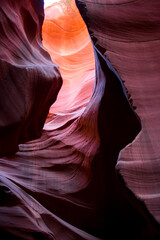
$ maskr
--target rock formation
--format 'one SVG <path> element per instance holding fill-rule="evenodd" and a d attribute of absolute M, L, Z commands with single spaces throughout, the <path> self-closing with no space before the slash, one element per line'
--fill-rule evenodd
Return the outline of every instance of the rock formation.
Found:
<path fill-rule="evenodd" d="M 52 103 L 56 100 L 57 95 L 62 83 L 61 77 L 57 66 L 52 62 L 48 53 L 44 49 L 41 42 L 41 31 L 43 19 L 43 7 L 42 2 L 36 1 L 12 1 L 6 0 L 8 1 L 1 1 L 0 14 L 1 14 L 0 27 L 0 79 L 0 92 L 1 90 L 0 99 L 0 154 L 1 156 L 15 152 L 18 148 L 19 143 L 39 137 L 50 107 Z"/>
<path fill-rule="evenodd" d="M 77 0 L 76 4 L 88 28 L 88 32 L 73 1 L 57 2 L 45 10 L 45 18 L 44 23 L 43 1 L 39 0 L 2 0 L 0 7 L 1 14 L 0 43 L 0 62 L 1 66 L 0 99 L 1 113 L 0 177 L 0 230 L 6 239 L 40 239 L 75 240 L 84 239 L 88 240 L 105 239 L 137 239 L 142 240 L 159 239 L 159 185 L 158 135 L 159 98 L 158 65 L 159 55 L 158 50 L 159 34 L 158 30 L 159 16 L 158 12 L 159 2 L 155 0 L 151 2 L 149 0 L 137 1 L 104 0 L 94 1 Z"/>
<path fill-rule="evenodd" d="M 123 80 L 135 107 L 141 122 L 142 130 L 138 135 L 134 141 L 121 151 L 116 168 L 122 176 L 126 184 L 136 195 L 140 199 L 145 202 L 147 207 L 157 221 L 160 222 L 160 210 L 159 206 L 160 198 L 159 186 L 160 176 L 159 161 L 160 153 L 158 148 L 159 136 L 159 127 L 158 120 L 160 115 L 159 106 L 160 101 L 159 88 L 159 67 L 160 55 L 157 50 L 160 42 L 159 23 L 160 19 L 159 14 L 160 2 L 155 0 L 151 2 L 147 0 L 139 1 L 122 1 L 118 0 L 112 1 L 109 0 L 96 2 L 78 1 L 81 11 L 85 12 L 84 18 L 94 38 L 95 43 L 100 50 L 111 62 Z"/>

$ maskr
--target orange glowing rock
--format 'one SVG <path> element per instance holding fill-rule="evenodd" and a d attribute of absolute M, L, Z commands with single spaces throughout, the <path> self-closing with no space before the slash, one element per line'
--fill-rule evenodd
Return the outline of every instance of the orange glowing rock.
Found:
<path fill-rule="evenodd" d="M 49 52 L 54 63 L 58 64 L 63 80 L 63 85 L 59 94 L 56 102 L 50 109 L 50 113 L 53 113 L 65 110 L 75 106 L 78 103 L 82 107 L 86 106 L 90 98 L 92 92 L 93 84 L 95 76 L 95 66 L 94 53 L 92 45 L 88 31 L 84 22 L 73 0 L 69 1 L 62 1 L 53 3 L 53 4 L 45 9 L 45 18 L 42 30 L 43 44 L 47 51 Z"/>

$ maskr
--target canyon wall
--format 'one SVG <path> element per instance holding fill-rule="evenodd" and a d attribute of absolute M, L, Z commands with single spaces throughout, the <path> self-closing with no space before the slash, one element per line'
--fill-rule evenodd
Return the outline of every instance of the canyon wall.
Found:
<path fill-rule="evenodd" d="M 8 239 L 40 239 L 75 240 L 84 239 L 88 240 L 105 239 L 156 239 L 160 238 L 159 227 L 159 163 L 158 138 L 159 134 L 158 119 L 159 114 L 158 49 L 159 36 L 158 29 L 159 18 L 158 11 L 159 5 L 158 1 L 111 1 L 107 0 L 91 1 L 77 0 L 77 6 L 86 24 L 87 29 L 73 1 L 57 2 L 45 10 L 46 17 L 44 21 L 43 1 L 39 0 L 10 1 L 2 0 L 0 8 L 0 37 L 0 72 L 1 76 L 0 89 L 0 124 L 0 155 L 0 232 Z"/>

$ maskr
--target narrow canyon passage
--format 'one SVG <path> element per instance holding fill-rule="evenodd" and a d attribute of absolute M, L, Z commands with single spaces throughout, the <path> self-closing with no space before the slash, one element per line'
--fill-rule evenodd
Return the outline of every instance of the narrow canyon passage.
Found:
<path fill-rule="evenodd" d="M 73 113 L 73 108 L 80 109 L 85 107 L 89 101 L 92 93 L 93 85 L 95 77 L 95 64 L 93 47 L 91 41 L 88 31 L 84 22 L 78 10 L 74 0 L 70 1 L 54 1 L 51 6 L 45 7 L 45 19 L 43 25 L 42 32 L 43 44 L 46 50 L 49 52 L 54 63 L 58 64 L 63 80 L 63 84 L 56 101 L 50 108 L 50 113 L 56 113 L 60 111 L 69 110 L 71 107 Z"/>
<path fill-rule="evenodd" d="M 45 6 L 43 0 L 1 0 L 0 9 L 0 232 L 4 239 L 18 240 L 22 239 L 69 240 L 110 240 L 114 239 L 135 240 L 158 240 L 160 236 L 159 179 L 160 175 L 159 160 L 159 80 L 159 61 L 160 57 L 158 49 L 159 39 L 159 11 L 160 3 L 156 0 L 131 1 L 123 0 L 67 0 L 45 1 Z"/>

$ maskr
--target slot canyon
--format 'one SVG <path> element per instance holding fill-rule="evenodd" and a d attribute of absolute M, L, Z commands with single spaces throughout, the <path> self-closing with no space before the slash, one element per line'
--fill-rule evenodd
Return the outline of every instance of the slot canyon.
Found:
<path fill-rule="evenodd" d="M 48 240 L 113 240 L 117 239 L 132 240 L 160 240 L 160 152 L 159 148 L 160 140 L 160 67 L 160 30 L 160 4 L 159 0 L 56 0 L 48 2 L 41 0 L 0 0 L 0 233 L 2 239 L 17 240 L 23 239 Z"/>

